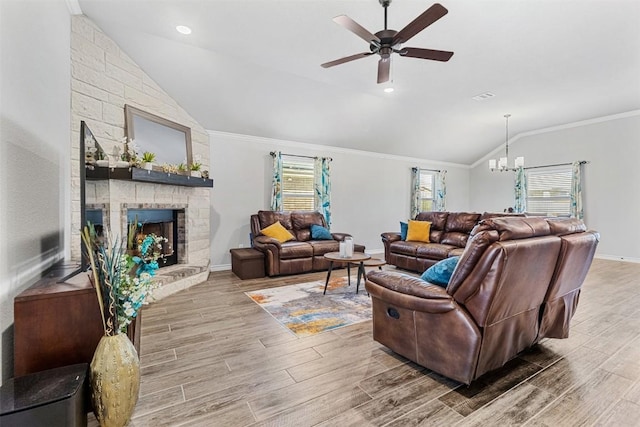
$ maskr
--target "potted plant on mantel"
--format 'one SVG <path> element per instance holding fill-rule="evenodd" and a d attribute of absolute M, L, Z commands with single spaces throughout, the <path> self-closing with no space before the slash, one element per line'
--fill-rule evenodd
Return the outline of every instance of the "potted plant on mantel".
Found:
<path fill-rule="evenodd" d="M 191 176 L 196 177 L 201 177 L 201 171 L 200 171 L 202 164 L 196 161 L 194 162 L 192 162 L 190 166 Z"/>
<path fill-rule="evenodd" d="M 136 253 L 127 253 L 124 242 L 110 239 L 106 230 L 105 237 L 98 236 L 94 227 L 90 224 L 85 226 L 82 235 L 91 268 L 90 278 L 95 287 L 103 325 L 104 334 L 98 344 L 90 365 L 90 376 L 91 398 L 95 416 L 102 427 L 122 427 L 127 424 L 138 400 L 140 381 L 139 359 L 135 347 L 126 334 L 126 329 L 156 287 L 153 277 L 158 266 L 158 259 L 162 257 L 162 243 L 165 239 L 152 234 L 140 238 Z"/>
<path fill-rule="evenodd" d="M 153 168 L 153 163 L 156 157 L 155 153 L 149 152 L 144 152 L 142 156 L 142 165 L 143 169 L 148 170 L 152 170 Z"/>

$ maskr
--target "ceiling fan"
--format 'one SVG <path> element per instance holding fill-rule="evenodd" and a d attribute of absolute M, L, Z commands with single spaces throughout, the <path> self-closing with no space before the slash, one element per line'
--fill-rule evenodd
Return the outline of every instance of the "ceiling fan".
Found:
<path fill-rule="evenodd" d="M 406 42 L 418 33 L 447 14 L 448 10 L 439 3 L 435 3 L 400 31 L 387 29 L 387 9 L 392 0 L 378 0 L 384 9 L 384 29 L 373 34 L 346 15 L 337 16 L 332 20 L 369 43 L 370 52 L 359 53 L 322 64 L 322 68 L 328 68 L 375 54 L 379 54 L 377 84 L 389 81 L 391 53 L 397 53 L 402 56 L 447 62 L 452 56 L 454 52 L 410 47 L 401 48 L 401 44 Z"/>

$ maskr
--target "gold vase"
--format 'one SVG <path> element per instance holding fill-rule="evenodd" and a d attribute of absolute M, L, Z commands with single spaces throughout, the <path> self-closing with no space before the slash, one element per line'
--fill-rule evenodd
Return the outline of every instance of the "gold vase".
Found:
<path fill-rule="evenodd" d="M 123 427 L 128 423 L 138 399 L 140 382 L 139 358 L 134 346 L 126 334 L 119 334 L 112 336 L 103 336 L 99 342 L 90 365 L 91 397 L 95 416 L 102 427 Z"/>

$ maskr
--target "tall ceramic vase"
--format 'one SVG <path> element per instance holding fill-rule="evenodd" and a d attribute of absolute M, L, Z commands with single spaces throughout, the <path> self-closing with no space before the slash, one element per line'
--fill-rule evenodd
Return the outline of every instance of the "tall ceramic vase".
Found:
<path fill-rule="evenodd" d="M 126 334 L 119 334 L 112 336 L 103 336 L 99 342 L 90 365 L 91 396 L 95 415 L 101 427 L 123 427 L 128 423 L 138 399 L 140 382 L 139 358 L 134 346 Z"/>

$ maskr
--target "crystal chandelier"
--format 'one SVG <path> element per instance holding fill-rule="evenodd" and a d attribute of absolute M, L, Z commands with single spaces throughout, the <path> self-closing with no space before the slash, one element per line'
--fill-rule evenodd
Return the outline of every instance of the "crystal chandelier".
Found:
<path fill-rule="evenodd" d="M 510 114 L 505 114 L 506 124 L 505 149 L 505 157 L 500 157 L 498 161 L 494 159 L 489 159 L 489 169 L 492 171 L 515 171 L 519 168 L 524 166 L 524 157 L 519 157 L 515 158 L 514 167 L 509 167 L 508 163 L 509 161 L 509 140 L 508 123 Z"/>

